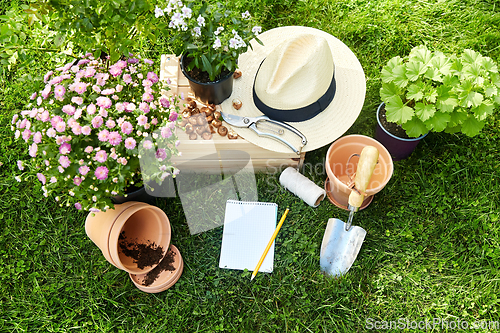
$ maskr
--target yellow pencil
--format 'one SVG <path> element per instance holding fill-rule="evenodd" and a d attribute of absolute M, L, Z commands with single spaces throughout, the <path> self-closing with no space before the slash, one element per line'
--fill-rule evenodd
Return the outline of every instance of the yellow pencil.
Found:
<path fill-rule="evenodd" d="M 287 208 L 282 217 L 272 236 L 257 265 L 252 274 L 251 279 L 252 281 L 254 278 L 257 274 L 259 269 L 263 262 L 279 231 L 289 211 L 289 208 Z"/>

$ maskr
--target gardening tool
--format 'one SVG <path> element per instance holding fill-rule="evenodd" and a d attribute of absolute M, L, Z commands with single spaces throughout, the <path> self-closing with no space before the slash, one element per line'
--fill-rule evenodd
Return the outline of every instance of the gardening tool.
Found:
<path fill-rule="evenodd" d="M 349 270 L 357 256 L 364 240 L 366 232 L 363 228 L 351 225 L 354 214 L 358 211 L 366 195 L 365 191 L 369 183 L 379 155 L 377 148 L 370 146 L 365 146 L 361 152 L 355 175 L 354 181 L 349 184 L 352 189 L 348 202 L 349 218 L 347 223 L 335 218 L 329 219 L 322 242 L 320 257 L 320 265 L 323 272 L 328 275 L 338 277 L 344 274 Z"/>
<path fill-rule="evenodd" d="M 302 148 L 307 144 L 307 140 L 305 136 L 299 131 L 295 128 L 285 123 L 279 121 L 273 120 L 266 116 L 252 117 L 244 117 L 225 113 L 221 112 L 223 118 L 229 125 L 237 127 L 244 127 L 251 128 L 254 132 L 260 136 L 266 136 L 277 140 L 283 143 L 293 150 L 296 154 L 300 155 Z M 301 146 L 297 150 L 293 145 L 282 137 L 278 135 L 284 135 L 284 129 L 287 129 L 301 138 Z M 262 131 L 258 129 L 257 125 L 261 126 L 261 129 L 265 129 L 276 133 L 276 134 L 271 133 Z M 276 130 L 269 126 L 271 124 L 275 124 L 282 128 Z"/>

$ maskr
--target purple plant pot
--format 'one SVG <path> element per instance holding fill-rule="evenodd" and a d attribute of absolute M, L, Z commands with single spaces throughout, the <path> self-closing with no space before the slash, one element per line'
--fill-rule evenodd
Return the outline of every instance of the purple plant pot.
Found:
<path fill-rule="evenodd" d="M 185 55 L 182 55 L 180 61 L 180 67 L 182 72 L 188 80 L 191 88 L 197 99 L 204 103 L 219 105 L 225 100 L 232 94 L 233 84 L 233 73 L 230 73 L 224 77 L 216 81 L 204 83 L 195 80 L 188 75 L 184 66 Z"/>
<path fill-rule="evenodd" d="M 415 149 L 419 143 L 427 134 L 421 136 L 417 138 L 408 139 L 400 138 L 388 132 L 382 125 L 379 118 L 379 113 L 381 109 L 384 105 L 384 103 L 381 103 L 378 108 L 376 113 L 377 123 L 376 131 L 375 135 L 375 139 L 384 145 L 387 149 L 391 155 L 394 161 L 402 160 L 408 157 Z"/>

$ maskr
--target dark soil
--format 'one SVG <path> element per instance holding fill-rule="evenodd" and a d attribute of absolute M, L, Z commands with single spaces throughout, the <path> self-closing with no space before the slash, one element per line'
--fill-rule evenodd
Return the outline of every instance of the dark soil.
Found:
<path fill-rule="evenodd" d="M 384 129 L 385 129 L 390 133 L 400 138 L 407 139 L 411 139 L 406 133 L 404 129 L 399 125 L 395 123 L 389 122 L 387 121 L 386 116 L 386 110 L 384 105 L 380 110 L 379 115 L 379 119 Z"/>
<path fill-rule="evenodd" d="M 189 76 L 194 80 L 203 83 L 213 82 L 210 78 L 208 73 L 199 69 L 195 67 L 190 71 L 186 70 L 186 71 Z M 222 78 L 227 76 L 230 72 L 226 69 L 224 69 L 219 76 L 215 78 L 215 81 L 219 80 Z M 185 57 L 184 58 L 184 65 L 186 69 L 187 69 L 193 58 Z"/>
<path fill-rule="evenodd" d="M 121 231 L 119 238 L 119 246 L 123 254 L 128 257 L 132 258 L 137 265 L 140 270 L 146 267 L 155 265 L 159 263 L 163 257 L 163 248 L 148 240 L 146 244 L 142 243 L 138 243 L 137 240 L 128 240 L 126 236 L 124 231 Z"/>
<path fill-rule="evenodd" d="M 148 286 L 152 284 L 159 276 L 163 271 L 174 271 L 176 267 L 172 266 L 175 261 L 175 257 L 176 253 L 171 250 L 169 250 L 165 255 L 162 261 L 151 271 L 147 273 L 142 282 L 143 286 Z"/>

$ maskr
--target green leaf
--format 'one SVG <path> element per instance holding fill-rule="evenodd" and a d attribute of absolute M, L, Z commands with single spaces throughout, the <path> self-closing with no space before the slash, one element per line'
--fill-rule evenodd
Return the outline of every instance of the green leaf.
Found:
<path fill-rule="evenodd" d="M 62 33 L 58 33 L 54 39 L 54 43 L 56 47 L 60 47 L 64 42 L 66 35 Z"/>
<path fill-rule="evenodd" d="M 203 68 L 209 75 L 212 80 L 215 78 L 212 78 L 213 73 L 213 69 L 210 62 L 209 61 L 205 54 L 203 54 L 202 53 L 201 58 L 203 64 Z"/>
<path fill-rule="evenodd" d="M 412 85 L 408 86 L 407 99 L 409 100 L 413 100 L 418 101 L 422 100 L 423 96 L 423 91 L 422 82 L 420 82 L 416 84 L 410 84 Z"/>
<path fill-rule="evenodd" d="M 402 59 L 399 57 L 393 57 L 387 64 L 387 65 L 382 68 L 381 75 L 382 81 L 385 83 L 394 82 L 398 86 L 402 88 L 406 86 L 408 82 L 405 73 L 406 70 L 404 65 L 402 65 Z"/>
<path fill-rule="evenodd" d="M 450 97 L 446 98 L 438 98 L 436 102 L 436 106 L 439 111 L 447 113 L 451 113 L 458 104 L 458 100 L 454 98 Z"/>
<path fill-rule="evenodd" d="M 481 62 L 482 67 L 487 71 L 491 73 L 498 73 L 498 67 L 496 63 L 491 58 L 487 57 L 483 57 L 483 58 Z"/>
<path fill-rule="evenodd" d="M 423 64 L 419 62 L 408 62 L 406 65 L 406 77 L 411 81 L 416 81 L 419 77 L 421 75 L 425 73 L 427 69 L 427 67 Z"/>
<path fill-rule="evenodd" d="M 425 77 L 429 79 L 434 81 L 441 82 L 442 80 L 441 73 L 436 69 L 432 67 L 429 67 L 425 73 Z"/>
<path fill-rule="evenodd" d="M 380 91 L 380 95 L 382 102 L 386 102 L 392 97 L 400 95 L 401 93 L 400 89 L 392 82 L 388 83 L 382 83 L 382 85 Z"/>
<path fill-rule="evenodd" d="M 466 99 L 467 106 L 470 107 L 476 107 L 478 106 L 482 103 L 483 99 L 483 95 L 477 92 L 473 91 L 471 91 L 468 95 Z"/>
<path fill-rule="evenodd" d="M 464 62 L 470 64 L 476 63 L 482 56 L 478 53 L 474 51 L 469 49 L 465 49 L 461 57 L 462 62 Z"/>
<path fill-rule="evenodd" d="M 484 88 L 486 98 L 487 97 L 493 97 L 498 95 L 498 88 L 495 86 L 491 84 L 486 84 Z"/>
<path fill-rule="evenodd" d="M 425 99 L 426 100 L 431 103 L 435 103 L 438 96 L 437 89 L 431 86 L 428 86 L 426 90 L 424 95 Z"/>
<path fill-rule="evenodd" d="M 436 132 L 440 132 L 444 130 L 447 126 L 451 118 L 451 115 L 446 113 L 435 113 L 433 117 L 429 118 L 425 123 L 426 127 L 430 130 L 432 130 Z"/>
<path fill-rule="evenodd" d="M 462 132 L 468 136 L 472 137 L 473 136 L 477 135 L 481 131 L 485 124 L 485 122 L 477 120 L 474 116 L 469 115 L 468 119 L 463 122 L 462 127 Z"/>
<path fill-rule="evenodd" d="M 426 65 L 430 62 L 432 58 L 432 54 L 425 45 L 421 45 L 412 49 L 409 55 L 409 60 L 412 61 Z"/>
<path fill-rule="evenodd" d="M 435 114 L 436 110 L 434 106 L 435 105 L 430 104 L 424 105 L 426 104 L 420 102 L 415 104 L 415 112 L 419 119 L 423 121 L 424 122 L 430 118 Z"/>
<path fill-rule="evenodd" d="M 415 117 L 408 121 L 404 124 L 402 126 L 408 136 L 416 138 L 421 136 L 425 134 L 429 131 L 425 125 L 421 120 L 416 117 Z"/>
<path fill-rule="evenodd" d="M 400 124 L 404 124 L 413 117 L 415 113 L 413 109 L 403 104 L 402 99 L 398 96 L 393 96 L 387 100 L 386 105 L 386 110 L 387 120 L 390 122 L 394 122 Z"/>
<path fill-rule="evenodd" d="M 431 60 L 431 66 L 432 66 L 437 70 L 444 76 L 449 75 L 451 71 L 450 72 L 451 64 L 450 57 L 445 55 L 441 52 L 435 52 L 435 54 Z"/>
<path fill-rule="evenodd" d="M 472 109 L 472 111 L 475 115 L 478 120 L 484 120 L 489 116 L 493 114 L 494 109 L 494 105 L 490 101 L 486 101 L 477 107 Z"/>

